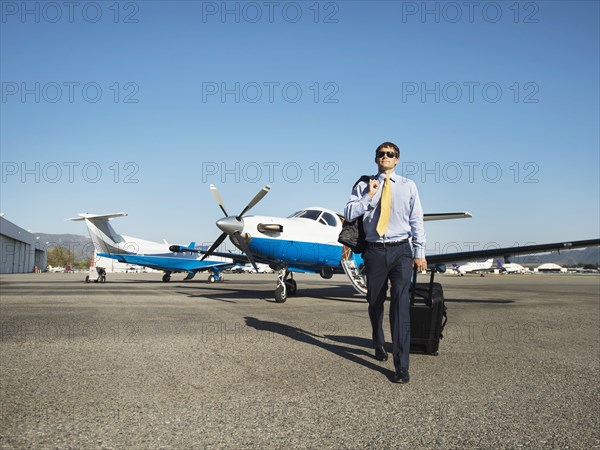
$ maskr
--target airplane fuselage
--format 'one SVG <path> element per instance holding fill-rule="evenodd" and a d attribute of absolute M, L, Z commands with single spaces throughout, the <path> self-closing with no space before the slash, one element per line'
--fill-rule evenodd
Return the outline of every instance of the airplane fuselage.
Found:
<path fill-rule="evenodd" d="M 268 259 L 292 265 L 323 266 L 339 266 L 342 255 L 342 245 L 336 242 L 341 228 L 341 223 L 331 226 L 313 220 L 302 218 L 292 218 L 278 219 L 262 216 L 245 217 L 244 235 L 251 237 L 248 243 L 251 250 L 256 254 Z M 270 231 L 263 225 L 276 223 L 282 227 L 283 231 Z M 305 241 L 309 235 L 312 241 Z M 258 231 L 260 227 L 264 231 Z"/>
<path fill-rule="evenodd" d="M 323 208 L 310 208 L 304 211 L 314 211 L 312 218 L 304 217 L 291 217 L 285 218 L 266 216 L 247 216 L 243 218 L 243 226 L 240 231 L 241 235 L 246 241 L 252 253 L 263 259 L 271 261 L 275 266 L 288 266 L 309 271 L 319 272 L 321 266 L 339 267 L 342 256 L 342 245 L 337 240 L 342 226 L 341 221 L 335 213 Z M 231 243 L 239 247 L 234 236 Z"/>

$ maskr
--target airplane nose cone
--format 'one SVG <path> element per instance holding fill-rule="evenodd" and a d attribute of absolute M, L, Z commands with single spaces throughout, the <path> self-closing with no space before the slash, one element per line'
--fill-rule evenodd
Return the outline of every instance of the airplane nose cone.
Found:
<path fill-rule="evenodd" d="M 238 220 L 235 216 L 226 217 L 221 219 L 216 222 L 217 227 L 229 235 L 231 235 L 237 231 L 242 232 L 244 225 L 243 219 Z"/>

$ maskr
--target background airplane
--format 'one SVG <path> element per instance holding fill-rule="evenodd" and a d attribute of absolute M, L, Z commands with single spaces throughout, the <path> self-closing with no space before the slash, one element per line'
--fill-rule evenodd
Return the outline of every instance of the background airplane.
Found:
<path fill-rule="evenodd" d="M 312 207 L 301 210 L 287 217 L 261 216 L 245 216 L 271 189 L 266 185 L 237 216 L 229 215 L 215 185 L 210 185 L 211 192 L 225 216 L 216 222 L 217 227 L 222 230 L 222 234 L 204 254 L 203 259 L 212 255 L 228 257 L 238 261 L 249 262 L 256 267 L 256 262 L 265 263 L 278 272 L 275 294 L 275 300 L 280 303 L 285 302 L 288 296 L 296 294 L 297 286 L 293 278 L 293 272 L 317 273 L 324 278 L 330 278 L 335 273 L 346 273 L 355 289 L 362 294 L 366 294 L 366 278 L 363 272 L 364 264 L 361 255 L 355 254 L 337 242 L 342 226 L 342 216 L 326 208 Z M 565 242 L 465 252 L 431 255 L 427 256 L 428 264 L 434 271 L 445 272 L 447 263 L 502 256 L 508 264 L 512 255 L 539 253 L 548 251 L 600 245 L 600 239 Z M 424 220 L 437 220 L 472 217 L 467 211 L 458 213 L 424 214 Z M 243 254 L 220 253 L 215 251 L 227 237 Z M 178 246 L 170 246 L 171 251 L 183 250 Z"/>
<path fill-rule="evenodd" d="M 247 263 L 244 265 L 240 265 L 232 268 L 229 270 L 233 273 L 274 273 L 273 269 L 269 265 L 261 263 L 256 263 L 257 268 L 256 270 L 251 263 Z"/>
<path fill-rule="evenodd" d="M 470 272 L 479 273 L 483 277 L 485 272 L 492 270 L 493 259 L 489 259 L 484 262 L 468 262 L 461 265 L 457 264 L 453 264 L 454 269 L 459 276 L 463 276 L 467 273 L 472 273 Z"/>
<path fill-rule="evenodd" d="M 502 273 L 510 273 L 508 274 L 516 273 L 518 274 L 527 272 L 530 271 L 523 266 L 519 264 L 515 263 L 502 263 L 501 260 L 498 260 L 498 267 Z"/>
<path fill-rule="evenodd" d="M 95 214 L 80 213 L 77 218 L 68 219 L 75 221 L 85 221 L 88 230 L 98 256 L 114 259 L 120 262 L 142 266 L 164 271 L 163 282 L 170 281 L 171 273 L 187 272 L 186 281 L 193 278 L 197 272 L 206 271 L 212 272 L 208 278 L 208 282 L 223 281 L 221 271 L 237 264 L 230 262 L 202 260 L 198 255 L 193 241 L 188 247 L 177 246 L 181 250 L 175 253 L 169 250 L 168 244 L 149 241 L 138 238 L 122 235 L 116 232 L 109 221 L 117 217 L 127 216 L 126 212 L 103 214 L 99 215 Z"/>

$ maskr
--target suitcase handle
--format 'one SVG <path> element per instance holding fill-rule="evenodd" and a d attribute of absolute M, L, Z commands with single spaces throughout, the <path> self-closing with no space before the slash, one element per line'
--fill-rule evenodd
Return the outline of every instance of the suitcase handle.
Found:
<path fill-rule="evenodd" d="M 431 272 L 429 284 L 429 289 L 428 296 L 426 299 L 426 305 L 431 307 L 432 303 L 434 278 L 436 272 L 434 267 L 432 267 Z M 414 305 L 415 295 L 415 291 L 418 273 L 416 266 L 413 266 L 412 281 L 410 301 L 410 305 Z"/>

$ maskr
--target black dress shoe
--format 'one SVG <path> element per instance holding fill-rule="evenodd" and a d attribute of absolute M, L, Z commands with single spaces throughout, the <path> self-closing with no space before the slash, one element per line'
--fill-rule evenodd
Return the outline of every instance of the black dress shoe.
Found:
<path fill-rule="evenodd" d="M 392 380 L 395 383 L 408 383 L 410 379 L 409 373 L 407 369 L 401 369 L 397 371 L 396 372 Z"/>
<path fill-rule="evenodd" d="M 388 355 L 383 346 L 379 346 L 375 348 L 375 359 L 379 360 L 380 361 L 387 361 L 388 359 Z"/>

